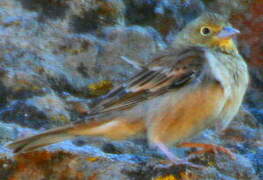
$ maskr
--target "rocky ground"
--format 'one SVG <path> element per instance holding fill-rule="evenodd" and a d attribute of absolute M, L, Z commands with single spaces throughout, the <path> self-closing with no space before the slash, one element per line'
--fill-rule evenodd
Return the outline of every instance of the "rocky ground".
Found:
<path fill-rule="evenodd" d="M 0 180 L 6 180 L 49 180 L 60 179 L 66 180 L 125 179 L 144 180 L 211 179 L 234 180 L 263 179 L 263 60 L 262 41 L 263 23 L 263 1 L 259 0 L 246 1 L 240 0 L 213 0 L 209 1 L 203 0 L 91 0 L 0 0 L 0 137 Z M 65 141 L 36 152 L 27 153 L 14 156 L 4 145 L 15 139 L 37 133 L 46 129 L 63 125 L 83 118 L 88 112 L 90 103 L 97 97 L 109 91 L 113 86 L 124 81 L 135 73 L 136 69 L 121 60 L 120 56 L 125 56 L 146 64 L 154 54 L 164 49 L 173 43 L 173 37 L 187 22 L 202 12 L 208 10 L 215 11 L 229 17 L 230 21 L 242 32 L 238 39 L 239 48 L 249 64 L 251 75 L 251 84 L 242 110 L 227 130 L 220 136 L 215 134 L 213 130 L 207 130 L 194 140 L 219 144 L 230 148 L 237 156 L 237 160 L 231 160 L 223 154 L 210 154 L 198 155 L 191 160 L 195 163 L 205 165 L 205 169 L 201 170 L 183 166 L 174 166 L 168 167 L 162 154 L 148 147 L 144 139 L 137 139 L 116 142 L 100 138 L 80 138 L 73 141 Z M 172 148 L 174 152 L 183 156 L 189 154 L 192 150 Z"/>

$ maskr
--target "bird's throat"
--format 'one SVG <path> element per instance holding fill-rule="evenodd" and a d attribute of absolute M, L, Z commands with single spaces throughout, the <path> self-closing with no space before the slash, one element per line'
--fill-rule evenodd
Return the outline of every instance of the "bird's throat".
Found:
<path fill-rule="evenodd" d="M 215 48 L 220 50 L 228 54 L 232 54 L 237 53 L 237 49 L 235 44 L 232 39 L 233 38 L 228 38 L 224 39 L 215 39 L 212 43 L 212 47 L 216 47 Z"/>

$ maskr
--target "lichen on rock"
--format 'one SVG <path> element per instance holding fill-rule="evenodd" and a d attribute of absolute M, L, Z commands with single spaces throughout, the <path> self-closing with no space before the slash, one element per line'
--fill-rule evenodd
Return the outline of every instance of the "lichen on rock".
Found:
<path fill-rule="evenodd" d="M 135 179 L 156 180 L 221 179 L 225 180 L 234 179 L 242 180 L 263 178 L 263 152 L 262 148 L 263 136 L 262 124 L 263 120 L 263 100 L 262 39 L 262 1 L 224 0 L 109 0 L 0 0 L 0 7 L 0 180 L 74 179 L 78 180 L 87 179 Z M 139 71 L 122 60 L 121 55 L 146 65 L 156 53 L 170 46 L 176 34 L 186 24 L 202 12 L 208 10 L 218 12 L 229 18 L 232 24 L 241 31 L 238 41 L 240 52 L 248 62 L 251 73 L 251 85 L 244 102 L 244 107 L 223 134 L 218 135 L 211 128 L 192 140 L 214 143 L 230 148 L 237 156 L 238 160 L 230 160 L 222 154 L 206 154 L 193 157 L 192 162 L 206 166 L 205 171 L 183 166 L 172 166 L 164 168 L 167 162 L 162 154 L 154 149 L 149 148 L 145 139 L 138 139 L 119 141 L 112 141 L 102 138 L 87 138 L 81 137 L 73 141 L 67 141 L 52 145 L 36 152 L 14 155 L 4 146 L 12 140 L 38 133 L 50 128 L 64 125 L 82 119 L 90 112 L 90 108 L 99 96 L 106 93 Z M 193 151 L 192 149 L 181 149 L 172 147 L 173 152 L 184 157 Z"/>

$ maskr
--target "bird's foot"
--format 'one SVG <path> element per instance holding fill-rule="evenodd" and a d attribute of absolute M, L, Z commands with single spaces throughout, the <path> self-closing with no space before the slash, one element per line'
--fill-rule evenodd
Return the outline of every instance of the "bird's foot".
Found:
<path fill-rule="evenodd" d="M 164 144 L 160 143 L 156 143 L 157 147 L 165 154 L 170 161 L 170 163 L 169 164 L 161 165 L 159 165 L 163 167 L 165 166 L 166 168 L 169 167 L 176 165 L 182 165 L 191 167 L 201 169 L 205 168 L 203 166 L 192 163 L 188 161 L 190 159 L 186 159 L 186 160 L 178 158 L 170 151 L 169 150 Z"/>
<path fill-rule="evenodd" d="M 235 160 L 236 158 L 236 156 L 228 149 L 221 146 L 216 145 L 212 144 L 199 143 L 185 142 L 180 144 L 179 143 L 178 147 L 195 148 L 201 148 L 201 150 L 198 150 L 191 153 L 192 154 L 201 154 L 209 152 L 211 152 L 215 154 L 218 154 L 216 153 L 221 152 L 227 155 L 232 159 Z"/>

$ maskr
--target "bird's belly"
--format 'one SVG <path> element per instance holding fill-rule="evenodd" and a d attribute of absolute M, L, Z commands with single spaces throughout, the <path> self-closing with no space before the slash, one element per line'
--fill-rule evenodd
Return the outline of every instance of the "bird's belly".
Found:
<path fill-rule="evenodd" d="M 222 111 L 219 115 L 217 120 L 216 121 L 216 131 L 219 132 L 223 131 L 229 124 L 238 112 L 242 103 L 243 98 L 246 90 L 246 86 L 245 85 L 243 86 L 234 86 L 236 87 L 232 88 L 232 92 L 231 95 L 226 102 Z"/>
<path fill-rule="evenodd" d="M 201 86 L 193 90 L 183 90 L 188 93 L 183 95 L 177 94 L 181 92 L 171 93 L 159 100 L 159 103 L 153 102 L 152 104 L 158 105 L 155 112 L 148 116 L 147 128 L 149 140 L 154 142 L 159 141 L 168 144 L 176 143 L 193 136 L 204 129 L 213 124 L 222 110 L 225 100 L 224 92 L 220 84 L 216 82 Z"/>

